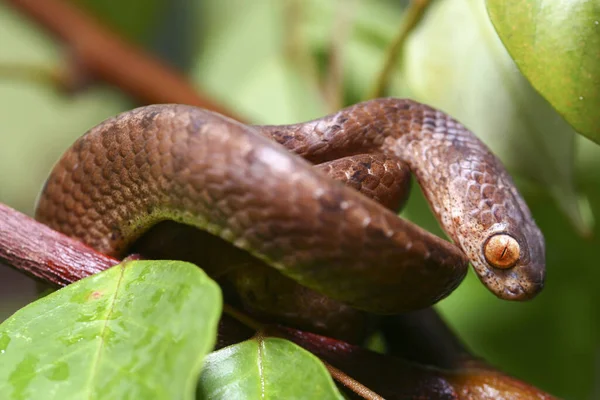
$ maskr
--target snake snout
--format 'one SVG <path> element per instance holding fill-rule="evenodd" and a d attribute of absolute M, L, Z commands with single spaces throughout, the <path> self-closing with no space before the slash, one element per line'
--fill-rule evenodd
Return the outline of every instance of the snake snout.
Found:
<path fill-rule="evenodd" d="M 526 300 L 534 298 L 544 287 L 545 279 L 545 243 L 540 231 L 535 225 L 531 226 L 527 226 L 528 230 L 524 231 L 527 235 L 519 241 L 523 247 L 523 256 L 511 270 L 502 270 L 498 272 L 506 274 L 505 287 L 505 298 L 509 300 Z"/>
<path fill-rule="evenodd" d="M 528 300 L 533 298 L 543 289 L 544 285 L 544 279 L 537 281 L 528 280 L 521 282 L 522 281 L 517 281 L 506 285 L 502 293 L 499 297 L 507 300 L 520 301 Z"/>

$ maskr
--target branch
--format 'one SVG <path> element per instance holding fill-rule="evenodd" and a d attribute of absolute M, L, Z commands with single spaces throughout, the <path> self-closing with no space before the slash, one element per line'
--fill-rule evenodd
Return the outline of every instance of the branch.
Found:
<path fill-rule="evenodd" d="M 400 358 L 376 353 L 344 342 L 318 335 L 280 326 L 271 326 L 262 331 L 268 335 L 282 337 L 292 341 L 313 353 L 323 360 L 334 377 L 352 391 L 368 399 L 379 398 L 377 393 L 391 399 L 407 395 L 428 398 L 439 394 L 441 389 L 448 390 L 458 398 L 466 398 L 473 393 L 485 398 L 486 394 L 501 394 L 509 398 L 525 398 L 554 399 L 548 395 L 531 386 L 499 372 L 483 364 L 474 364 L 468 368 L 463 364 L 457 368 L 439 369 L 412 363 Z M 41 280 L 62 286 L 104 270 L 118 264 L 119 260 L 104 255 L 79 242 L 53 230 L 27 216 L 0 203 L 0 261 Z M 221 346 L 229 345 L 234 337 L 236 343 L 247 334 L 238 326 L 228 330 L 220 329 L 219 342 Z M 227 327 L 233 315 L 245 325 L 250 320 L 227 305 L 224 309 L 228 316 L 221 319 L 221 328 Z M 251 331 L 262 326 L 259 322 L 251 322 Z M 436 336 L 452 335 L 448 330 Z"/>
<path fill-rule="evenodd" d="M 80 242 L 55 231 L 25 215 L 18 212 L 0 203 L 0 263 L 4 263 L 40 280 L 60 286 L 64 286 L 83 278 L 105 270 L 119 263 L 120 261 L 97 252 Z"/>
<path fill-rule="evenodd" d="M 176 103 L 192 105 L 212 110 L 239 120 L 235 114 L 198 92 L 189 80 L 167 65 L 138 47 L 128 43 L 80 9 L 64 0 L 6 0 L 14 7 L 35 20 L 48 30 L 64 41 L 73 53 L 79 65 L 89 74 L 117 86 L 130 95 L 145 104 L 168 103 Z"/>
<path fill-rule="evenodd" d="M 486 366 L 461 367 L 450 369 L 441 369 L 410 362 L 393 356 L 376 353 L 360 347 L 322 336 L 284 327 L 275 327 L 269 334 L 287 339 L 311 352 L 337 371 L 343 371 L 343 374 L 386 399 L 430 399 L 437 398 L 460 399 L 527 399 L 550 400 L 554 397 L 528 384 Z M 367 395 L 363 398 L 379 398 Z"/>

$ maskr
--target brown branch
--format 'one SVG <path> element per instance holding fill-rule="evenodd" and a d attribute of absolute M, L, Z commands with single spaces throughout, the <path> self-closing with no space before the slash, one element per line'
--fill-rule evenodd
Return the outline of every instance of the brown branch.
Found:
<path fill-rule="evenodd" d="M 99 272 L 119 263 L 119 260 L 101 254 L 79 242 L 55 231 L 25 215 L 0 203 L 0 263 L 4 263 L 40 280 L 60 286 L 64 286 L 75 281 Z"/>
<path fill-rule="evenodd" d="M 503 399 L 527 399 L 550 400 L 554 397 L 530 385 L 487 366 L 479 365 L 449 369 L 434 368 L 388 355 L 381 354 L 353 345 L 322 336 L 285 327 L 278 327 L 269 334 L 287 339 L 311 352 L 329 365 L 355 381 L 386 399 L 434 399 L 438 398 L 453 399 L 478 399 L 482 400 Z M 364 398 L 371 399 L 368 393 Z"/>
<path fill-rule="evenodd" d="M 168 103 L 176 103 L 187 104 L 209 109 L 240 120 L 235 114 L 198 92 L 187 78 L 138 47 L 125 41 L 82 10 L 64 0 L 6 0 L 13 6 L 36 21 L 65 42 L 81 66 L 92 76 L 113 84 L 145 104 Z"/>
<path fill-rule="evenodd" d="M 445 369 L 433 368 L 412 363 L 400 358 L 376 353 L 344 342 L 318 335 L 280 326 L 271 326 L 260 331 L 266 335 L 282 337 L 294 342 L 322 359 L 334 377 L 354 393 L 367 399 L 377 399 L 381 395 L 388 399 L 401 398 L 434 398 L 441 393 L 451 394 L 456 399 L 477 397 L 483 399 L 492 398 L 499 393 L 508 398 L 523 398 L 554 399 L 548 395 L 531 386 L 499 372 L 484 364 L 462 365 L 455 368 Z M 101 254 L 81 243 L 55 231 L 25 215 L 0 203 L 0 261 L 41 280 L 62 286 L 104 270 L 120 262 L 115 259 Z M 250 321 L 231 307 L 225 306 L 227 314 L 236 316 L 244 325 Z M 239 334 L 239 326 L 229 331 L 238 340 L 248 333 Z M 221 345 L 228 345 L 228 337 L 220 337 Z M 261 323 L 251 322 L 252 328 L 261 328 Z M 222 318 L 222 325 L 233 320 Z M 460 345 L 457 350 L 462 353 Z"/>

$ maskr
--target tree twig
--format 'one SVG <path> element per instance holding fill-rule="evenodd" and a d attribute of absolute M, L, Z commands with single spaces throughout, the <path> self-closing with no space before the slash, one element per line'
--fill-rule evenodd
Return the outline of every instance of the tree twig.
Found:
<path fill-rule="evenodd" d="M 421 20 L 431 0 L 411 0 L 399 29 L 397 35 L 390 45 L 386 53 L 386 57 L 381 70 L 378 76 L 371 92 L 368 97 L 375 98 L 384 96 L 391 75 L 399 54 L 403 48 L 407 38 L 411 32 Z"/>
<path fill-rule="evenodd" d="M 25 215 L 18 212 L 0 203 L 0 261 L 21 271 L 37 279 L 59 286 L 63 286 L 111 267 L 119 263 L 120 261 L 97 252 L 80 242 L 55 231 Z"/>

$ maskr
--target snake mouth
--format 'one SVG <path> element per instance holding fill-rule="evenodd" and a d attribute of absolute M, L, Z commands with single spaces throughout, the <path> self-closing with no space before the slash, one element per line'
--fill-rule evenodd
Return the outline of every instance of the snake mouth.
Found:
<path fill-rule="evenodd" d="M 534 268 L 530 265 L 520 265 L 507 270 L 494 268 L 475 268 L 476 273 L 484 285 L 497 297 L 504 300 L 513 301 L 524 301 L 532 299 L 543 289 L 545 281 L 545 274 L 543 269 L 536 267 Z"/>
<path fill-rule="evenodd" d="M 520 282 L 522 281 L 516 281 L 508 283 L 505 285 L 501 293 L 498 294 L 498 298 L 499 297 L 506 300 L 515 301 L 523 301 L 532 299 L 543 289 L 544 285 L 544 280 L 543 280 Z"/>

